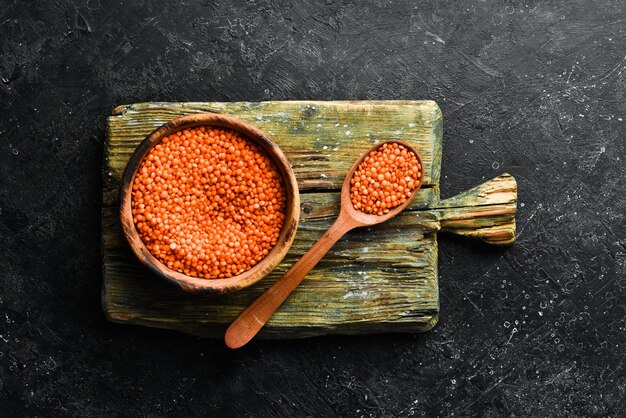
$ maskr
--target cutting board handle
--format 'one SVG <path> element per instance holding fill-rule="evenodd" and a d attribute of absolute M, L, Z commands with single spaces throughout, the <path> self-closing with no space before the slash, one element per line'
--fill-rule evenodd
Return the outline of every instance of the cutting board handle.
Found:
<path fill-rule="evenodd" d="M 439 202 L 438 207 L 441 230 L 477 239 L 490 244 L 501 245 L 510 245 L 514 243 L 516 227 L 515 218 L 517 203 L 517 184 L 514 178 L 508 172 L 458 195 Z"/>

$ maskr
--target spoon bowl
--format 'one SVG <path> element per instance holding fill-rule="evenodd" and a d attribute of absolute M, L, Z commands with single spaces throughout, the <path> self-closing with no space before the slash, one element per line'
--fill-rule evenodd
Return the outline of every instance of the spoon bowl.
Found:
<path fill-rule="evenodd" d="M 424 175 L 423 170 L 423 162 L 419 154 L 414 147 L 405 142 L 394 140 L 389 140 L 376 145 L 361 155 L 351 168 L 346 177 L 342 186 L 341 195 L 341 203 L 340 212 L 346 212 L 344 216 L 351 218 L 354 222 L 360 224 L 354 226 L 369 226 L 384 222 L 396 216 L 411 204 L 417 193 L 421 187 Z M 351 186 L 351 181 L 355 172 L 363 161 L 372 151 L 376 151 L 385 144 L 395 144 L 402 145 L 402 146 L 415 155 L 421 168 L 419 174 L 418 183 L 415 188 L 405 202 L 400 205 L 390 209 L 388 213 L 381 215 L 367 213 L 355 208 L 352 203 L 350 196 Z"/>
<path fill-rule="evenodd" d="M 385 141 L 369 149 L 357 160 L 348 173 L 342 187 L 340 212 L 334 224 L 329 228 L 315 245 L 305 254 L 279 279 L 264 293 L 239 315 L 226 331 L 225 342 L 227 346 L 234 349 L 243 346 L 254 337 L 310 271 L 342 236 L 350 230 L 358 227 L 375 225 L 390 219 L 397 215 L 411 203 L 421 186 L 424 176 L 424 168 L 422 160 L 417 152 L 412 146 L 400 141 Z M 356 170 L 363 161 L 372 151 L 376 150 L 384 145 L 394 143 L 401 145 L 414 153 L 420 166 L 418 182 L 409 197 L 401 204 L 391 209 L 386 214 L 380 215 L 366 213 L 357 209 L 353 205 L 350 197 L 351 181 Z"/>

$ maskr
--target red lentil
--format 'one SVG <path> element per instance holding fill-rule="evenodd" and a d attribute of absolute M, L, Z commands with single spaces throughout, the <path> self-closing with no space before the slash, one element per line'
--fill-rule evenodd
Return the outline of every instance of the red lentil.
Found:
<path fill-rule="evenodd" d="M 353 206 L 357 209 L 367 213 L 380 215 L 387 214 L 389 210 L 402 204 L 410 197 L 413 191 L 419 184 L 422 168 L 415 154 L 399 143 L 386 143 L 377 149 L 370 152 L 368 156 L 359 164 L 351 180 L 351 188 L 350 195 Z"/>
<path fill-rule="evenodd" d="M 141 165 L 133 183 L 132 210 L 135 225 L 144 244 L 155 257 L 170 268 L 190 276 L 209 279 L 232 277 L 248 270 L 265 257 L 276 243 L 284 222 L 286 198 L 282 177 L 274 163 L 259 147 L 235 131 L 204 126 L 179 131 L 166 137 L 148 153 Z"/>

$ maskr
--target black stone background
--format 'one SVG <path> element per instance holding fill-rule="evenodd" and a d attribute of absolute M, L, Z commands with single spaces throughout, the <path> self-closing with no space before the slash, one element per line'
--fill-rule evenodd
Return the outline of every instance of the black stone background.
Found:
<path fill-rule="evenodd" d="M 0 1 L 0 415 L 7 416 L 470 416 L 623 416 L 625 404 L 626 175 L 626 4 L 622 1 L 489 1 L 270 2 L 46 1 Z M 435 99 L 445 114 L 442 196 L 446 198 L 503 172 L 513 173 L 519 184 L 518 241 L 511 249 L 494 248 L 454 236 L 440 236 L 441 322 L 432 332 L 420 335 L 335 336 L 296 341 L 255 342 L 239 352 L 228 351 L 222 343 L 165 331 L 107 323 L 100 309 L 101 264 L 100 241 L 101 169 L 106 117 L 115 105 L 144 101 L 218 101 L 293 99 Z"/>

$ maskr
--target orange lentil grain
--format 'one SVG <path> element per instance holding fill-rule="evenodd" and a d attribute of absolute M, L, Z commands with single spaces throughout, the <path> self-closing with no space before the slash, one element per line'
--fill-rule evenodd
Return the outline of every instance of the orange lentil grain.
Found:
<path fill-rule="evenodd" d="M 282 178 L 274 162 L 256 145 L 235 131 L 205 126 L 176 132 L 166 137 L 150 151 L 142 163 L 133 183 L 132 209 L 135 225 L 143 242 L 152 254 L 170 268 L 190 276 L 209 279 L 232 277 L 248 270 L 265 257 L 276 243 L 285 219 L 286 194 Z"/>
<path fill-rule="evenodd" d="M 377 149 L 370 152 L 360 164 L 355 171 L 351 181 L 350 197 L 354 207 L 359 210 L 371 214 L 382 215 L 388 213 L 389 210 L 402 204 L 410 197 L 414 189 L 419 185 L 422 168 L 415 154 L 399 143 L 386 143 Z"/>

